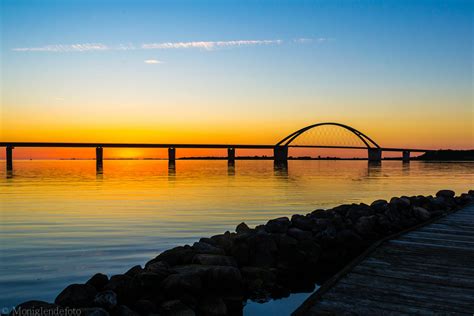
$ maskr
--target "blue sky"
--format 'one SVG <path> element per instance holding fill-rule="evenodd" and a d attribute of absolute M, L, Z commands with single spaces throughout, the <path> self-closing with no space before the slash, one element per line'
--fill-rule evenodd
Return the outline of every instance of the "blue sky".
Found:
<path fill-rule="evenodd" d="M 472 95 L 473 1 L 139 1 L 94 1 L 2 0 L 2 138 L 23 139 L 33 126 L 38 136 L 57 138 L 52 130 L 62 135 L 71 124 L 88 132 L 78 138 L 98 133 L 98 121 L 113 134 L 124 124 L 141 140 L 144 126 L 148 130 L 159 125 L 174 131 L 189 125 L 207 135 L 204 126 L 211 124 L 231 137 L 245 134 L 242 128 L 261 131 L 277 124 L 290 131 L 303 124 L 325 120 L 340 121 L 375 130 L 389 142 L 396 142 L 395 127 L 401 124 L 413 134 L 420 125 L 430 132 L 437 124 L 453 131 L 446 143 L 461 138 L 460 147 L 471 142 L 473 124 Z M 415 140 L 429 143 L 430 133 L 423 133 Z M 380 121 L 403 114 L 403 122 Z M 229 123 L 237 125 L 242 129 L 225 130 Z M 17 119 L 30 116 L 30 121 Z"/>

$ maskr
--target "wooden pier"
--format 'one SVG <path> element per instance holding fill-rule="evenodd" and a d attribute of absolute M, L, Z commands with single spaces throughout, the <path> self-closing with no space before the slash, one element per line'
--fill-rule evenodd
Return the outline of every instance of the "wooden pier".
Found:
<path fill-rule="evenodd" d="M 338 315 L 342 314 L 359 315 L 398 315 L 402 314 L 443 315 L 473 315 L 474 311 L 474 205 L 470 205 L 433 222 L 390 239 L 376 244 L 313 294 L 293 313 L 294 316 L 307 315 Z"/>

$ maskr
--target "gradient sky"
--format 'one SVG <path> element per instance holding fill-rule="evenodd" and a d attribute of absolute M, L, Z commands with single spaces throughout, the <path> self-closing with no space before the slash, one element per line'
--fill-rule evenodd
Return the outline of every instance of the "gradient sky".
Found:
<path fill-rule="evenodd" d="M 372 137 L 382 146 L 438 148 L 474 148 L 473 71 L 473 1 L 382 1 L 99 1 L 1 0 L 1 74 L 0 139 L 6 141 L 66 141 L 220 143 L 273 143 L 303 126 L 324 121 L 334 121 L 351 125 Z M 21 151 L 24 155 L 41 157 L 46 151 L 37 149 L 33 151 Z"/>

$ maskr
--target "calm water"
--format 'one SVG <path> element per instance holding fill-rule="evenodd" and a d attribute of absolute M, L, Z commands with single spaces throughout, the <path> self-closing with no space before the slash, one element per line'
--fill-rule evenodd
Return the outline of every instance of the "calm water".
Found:
<path fill-rule="evenodd" d="M 104 175 L 95 175 L 95 161 L 15 161 L 14 177 L 8 178 L 3 168 L 0 172 L 0 307 L 8 307 L 29 299 L 53 300 L 60 290 L 72 282 L 84 282 L 97 271 L 110 275 L 124 272 L 131 266 L 144 263 L 165 249 L 178 245 L 195 242 L 198 238 L 232 230 L 242 221 L 252 225 L 264 223 L 271 218 L 309 212 L 317 208 L 326 208 L 345 203 L 370 202 L 375 199 L 400 195 L 431 194 L 442 188 L 450 188 L 460 193 L 474 188 L 474 163 L 430 163 L 389 161 L 369 168 L 367 161 L 290 161 L 287 170 L 275 169 L 272 161 L 237 161 L 234 168 L 228 168 L 226 161 L 177 161 L 175 170 L 168 170 L 167 161 L 104 161 Z M 270 311 L 274 314 L 286 315 L 303 301 L 309 294 L 299 294 L 287 299 L 269 304 L 250 303 L 246 307 L 246 314 L 251 315 Z"/>

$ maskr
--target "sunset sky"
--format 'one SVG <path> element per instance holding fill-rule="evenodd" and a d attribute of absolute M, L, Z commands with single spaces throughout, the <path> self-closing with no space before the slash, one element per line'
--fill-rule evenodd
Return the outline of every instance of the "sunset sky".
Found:
<path fill-rule="evenodd" d="M 355 127 L 386 147 L 451 148 L 474 148 L 473 69 L 473 1 L 463 1 L 294 1 L 97 1 L 1 0 L 1 72 L 0 141 L 136 142 L 175 143 L 240 143 L 273 144 L 288 134 L 306 125 L 327 121 L 341 122 Z M 71 156 L 65 150 L 17 150 L 18 157 L 40 157 Z M 115 151 L 116 156 L 145 156 L 145 151 L 121 151 Z"/>

